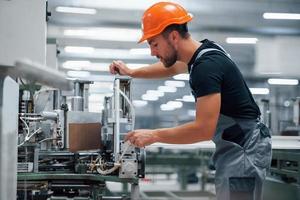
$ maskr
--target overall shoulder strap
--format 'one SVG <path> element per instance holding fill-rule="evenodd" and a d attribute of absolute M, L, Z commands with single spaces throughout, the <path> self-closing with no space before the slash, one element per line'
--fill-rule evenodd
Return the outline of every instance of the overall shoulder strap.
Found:
<path fill-rule="evenodd" d="M 223 53 L 225 55 L 230 59 L 231 59 L 229 54 L 219 45 L 215 43 L 213 44 L 216 44 L 219 48 L 220 46 L 220 49 L 214 48 L 207 48 L 200 51 L 197 55 L 195 61 L 200 58 L 203 54 L 208 53 L 206 52 L 217 51 Z M 192 72 L 193 66 L 194 66 L 192 63 L 190 72 Z M 220 50 L 221 49 L 223 50 Z"/>

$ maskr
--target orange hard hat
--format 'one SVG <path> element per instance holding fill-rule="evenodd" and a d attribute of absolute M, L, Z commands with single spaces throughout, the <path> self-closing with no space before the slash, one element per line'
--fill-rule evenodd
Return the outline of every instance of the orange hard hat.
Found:
<path fill-rule="evenodd" d="M 140 39 L 138 43 L 142 42 L 154 36 L 159 34 L 168 26 L 172 24 L 183 24 L 188 22 L 192 20 L 192 15 L 186 11 L 183 7 L 175 3 L 169 2 L 160 2 L 153 5 L 145 11 L 143 16 L 142 19 L 142 30 L 143 34 L 141 39 Z"/>

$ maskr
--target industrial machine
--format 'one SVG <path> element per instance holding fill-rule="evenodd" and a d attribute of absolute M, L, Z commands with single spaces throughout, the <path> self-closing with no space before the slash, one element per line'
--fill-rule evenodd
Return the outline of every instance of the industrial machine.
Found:
<path fill-rule="evenodd" d="M 83 199 L 139 199 L 139 192 L 138 179 L 144 177 L 145 171 L 145 151 L 135 147 L 124 141 L 124 134 L 134 129 L 134 109 L 132 104 L 130 87 L 131 79 L 127 77 L 116 77 L 114 81 L 114 91 L 112 96 L 104 97 L 104 108 L 101 114 L 99 113 L 88 112 L 88 87 L 92 82 L 81 80 L 73 80 L 73 92 L 50 88 L 40 88 L 35 85 L 25 84 L 20 84 L 19 101 L 18 150 L 18 159 L 17 170 L 18 174 L 17 199 Z M 121 194 L 112 194 L 106 187 L 106 181 L 120 182 L 124 184 L 131 183 L 131 193 L 125 191 Z"/>

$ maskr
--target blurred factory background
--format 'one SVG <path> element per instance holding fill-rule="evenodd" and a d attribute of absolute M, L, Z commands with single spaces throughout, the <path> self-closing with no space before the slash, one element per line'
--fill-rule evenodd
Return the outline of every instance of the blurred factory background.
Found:
<path fill-rule="evenodd" d="M 54 70 L 64 73 L 68 80 L 78 80 L 77 86 L 89 85 L 84 101 L 86 106 L 83 110 L 74 108 L 76 98 L 66 98 L 65 105 L 72 111 L 83 111 L 89 114 L 88 118 L 80 113 L 81 118 L 96 119 L 92 122 L 100 122 L 101 114 L 103 124 L 103 110 L 107 110 L 105 97 L 111 97 L 115 95 L 114 91 L 115 77 L 109 73 L 109 64 L 114 60 L 122 60 L 132 68 L 138 68 L 157 61 L 155 57 L 151 57 L 148 43 L 136 44 L 141 35 L 141 18 L 144 11 L 157 0 L 142 1 L 138 0 L 70 0 L 66 1 L 56 0 L 0 0 L 0 65 L 5 69 L 1 77 L 11 73 L 7 66 L 16 66 L 15 61 L 25 58 L 30 60 L 21 62 L 21 66 L 34 65 L 48 66 L 50 71 L 30 71 L 28 77 L 24 71 L 14 75 L 23 79 L 15 79 L 23 91 L 15 95 L 8 95 L 7 98 L 20 98 L 29 103 L 34 92 L 48 90 L 48 94 L 42 94 L 36 99 L 35 113 L 49 107 L 49 102 L 54 103 L 54 95 L 49 100 L 49 94 L 63 85 L 59 74 L 56 80 Z M 236 0 L 175 0 L 195 16 L 188 26 L 191 33 L 196 40 L 211 39 L 224 47 L 241 70 L 252 93 L 262 112 L 262 120 L 271 128 L 273 136 L 278 136 L 273 142 L 273 160 L 264 199 L 300 199 L 300 146 L 299 141 L 300 107 L 300 0 L 264 0 L 258 1 Z M 209 157 L 214 149 L 210 142 L 198 144 L 177 146 L 155 144 L 146 149 L 147 153 L 145 170 L 147 175 L 140 181 L 140 199 L 214 199 L 213 170 L 211 170 Z M 195 106 L 188 82 L 188 74 L 182 74 L 163 80 L 132 79 L 130 83 L 131 100 L 135 108 L 135 128 L 149 128 L 172 127 L 194 119 L 195 115 Z M 20 174 L 19 167 L 10 173 L 17 174 L 18 187 L 13 188 L 19 191 L 17 199 L 77 199 L 74 195 L 67 196 L 61 191 L 56 198 L 48 193 L 41 194 L 41 188 L 31 187 L 39 181 L 44 182 L 51 179 L 44 174 L 40 180 L 33 175 L 30 180 Z M 127 184 L 116 183 L 110 179 L 100 179 L 107 182 L 107 187 L 111 193 L 106 193 L 101 198 L 80 194 L 85 199 L 127 199 L 126 195 L 116 196 L 113 192 L 128 191 Z M 24 136 L 23 140 L 32 144 L 18 152 L 18 162 L 28 163 L 32 162 L 19 157 L 29 151 L 35 152 L 42 147 L 36 148 L 36 144 Z M 6 163 L 0 170 L 4 180 L 11 180 L 4 175 L 11 164 L 6 164 L 7 154 L 10 148 L 2 145 L 3 154 L 0 163 Z M 74 93 L 62 90 L 61 96 L 77 96 L 86 89 L 81 88 L 76 95 L 76 82 Z M 0 124 L 5 132 L 5 124 L 8 120 L 6 111 L 3 107 Z M 46 157 L 40 162 L 38 157 L 33 158 L 32 164 L 36 163 L 34 172 L 44 170 L 36 165 L 46 162 Z M 0 199 L 11 199 L 4 193 L 10 189 L 1 185 Z M 46 83 L 36 89 L 29 86 L 35 80 Z M 59 153 L 51 153 L 53 163 Z M 73 113 L 70 117 L 74 122 L 77 115 Z M 56 183 L 56 188 L 69 183 Z M 75 182 L 69 187 L 76 191 Z M 51 121 L 49 128 L 52 132 L 54 126 Z M 2 88 L 1 99 L 6 91 Z M 96 183 L 91 179 L 87 185 Z M 46 155 L 44 150 L 38 155 Z M 26 115 L 29 122 L 31 115 Z M 29 126 L 28 129 L 39 130 Z M 130 193 L 133 200 L 135 194 Z M 33 80 L 30 74 L 35 74 Z M 47 76 L 53 75 L 53 80 Z M 30 186 L 23 181 L 29 181 Z M 52 89 L 43 85 L 50 85 Z M 1 105 L 5 105 L 4 99 Z M 54 168 L 50 167 L 53 173 Z"/>
<path fill-rule="evenodd" d="M 228 51 L 243 73 L 259 104 L 263 104 L 261 100 L 266 99 L 270 100 L 270 106 L 273 114 L 272 125 L 275 134 L 279 135 L 291 120 L 292 98 L 299 92 L 298 81 L 291 82 L 291 86 L 281 86 L 280 82 L 270 83 L 269 78 L 297 78 L 300 72 L 299 68 L 299 49 L 300 21 L 279 19 L 268 17 L 268 13 L 299 13 L 300 6 L 298 1 L 248 1 L 239 0 L 221 1 L 217 0 L 209 1 L 186 0 L 178 2 L 194 15 L 194 19 L 189 25 L 189 29 L 194 38 L 200 40 L 207 38 L 219 43 Z M 87 0 L 65 1 L 48 1 L 50 15 L 47 27 L 47 40 L 53 39 L 57 45 L 59 51 L 57 67 L 72 77 L 79 77 L 103 83 L 91 86 L 91 97 L 93 101 L 90 105 L 90 111 L 101 111 L 100 97 L 112 91 L 111 81 L 112 77 L 108 71 L 109 64 L 114 60 L 122 60 L 132 67 L 139 67 L 156 62 L 156 58 L 151 56 L 147 43 L 137 44 L 137 40 L 141 36 L 140 21 L 144 10 L 157 1 L 91 1 Z M 179 123 L 193 119 L 194 115 L 194 101 L 191 95 L 187 80 L 188 76 L 179 76 L 164 80 L 133 80 L 134 102 L 137 107 L 137 127 L 152 128 L 173 126 Z M 182 103 L 169 103 L 175 101 Z M 176 80 L 181 82 L 171 82 Z"/>

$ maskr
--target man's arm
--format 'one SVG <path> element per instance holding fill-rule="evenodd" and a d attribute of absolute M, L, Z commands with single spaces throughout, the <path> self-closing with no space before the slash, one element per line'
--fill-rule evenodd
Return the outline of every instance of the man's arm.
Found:
<path fill-rule="evenodd" d="M 164 67 L 164 65 L 160 62 L 155 63 L 148 66 L 143 67 L 135 69 L 131 69 L 126 66 L 126 64 L 121 61 L 113 61 L 111 65 L 110 66 L 110 72 L 113 74 L 117 74 L 126 75 L 130 76 L 134 78 L 163 78 L 172 76 L 178 74 L 187 72 L 187 66 L 185 63 L 177 61 L 174 65 L 168 68 Z"/>
<path fill-rule="evenodd" d="M 125 138 L 138 147 L 143 147 L 153 143 L 158 142 L 174 144 L 188 144 L 212 139 L 215 132 L 216 127 L 219 116 L 220 109 L 221 105 L 221 98 L 220 93 L 216 93 L 197 98 L 196 109 L 196 118 L 194 121 L 172 128 L 167 128 L 151 130 L 147 130 L 143 129 L 130 132 Z"/>

